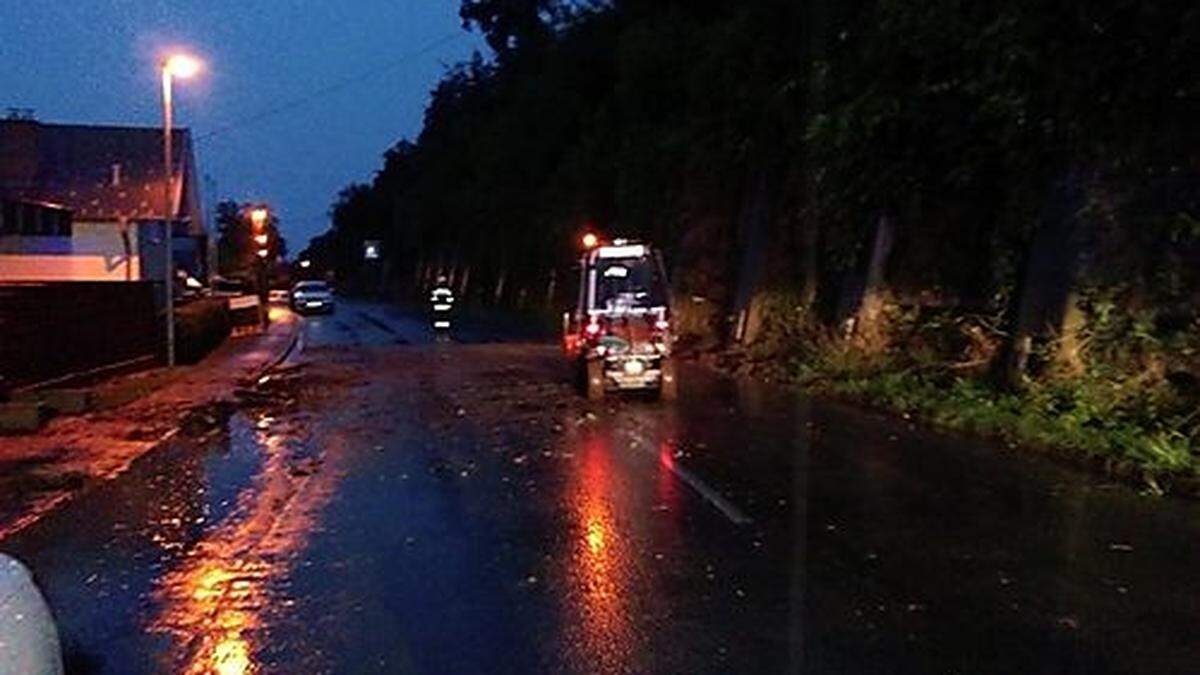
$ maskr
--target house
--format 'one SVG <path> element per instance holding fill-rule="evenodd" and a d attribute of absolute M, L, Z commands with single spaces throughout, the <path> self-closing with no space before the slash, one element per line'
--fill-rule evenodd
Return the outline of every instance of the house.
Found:
<path fill-rule="evenodd" d="M 164 216 L 164 176 L 161 128 L 47 124 L 20 115 L 0 120 L 0 282 L 125 281 L 158 281 L 164 277 L 164 220 L 172 221 L 173 259 L 177 268 L 203 280 L 208 276 L 208 237 L 199 194 L 199 179 L 189 130 L 175 130 L 172 138 L 174 163 L 170 211 Z"/>

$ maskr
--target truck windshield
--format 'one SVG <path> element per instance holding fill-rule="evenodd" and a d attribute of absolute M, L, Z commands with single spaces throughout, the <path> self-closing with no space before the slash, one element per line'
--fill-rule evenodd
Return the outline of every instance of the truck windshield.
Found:
<path fill-rule="evenodd" d="M 631 259 L 602 260 L 597 265 L 595 300 L 594 309 L 616 312 L 662 307 L 666 305 L 666 295 L 663 281 L 652 259 L 648 257 Z"/>

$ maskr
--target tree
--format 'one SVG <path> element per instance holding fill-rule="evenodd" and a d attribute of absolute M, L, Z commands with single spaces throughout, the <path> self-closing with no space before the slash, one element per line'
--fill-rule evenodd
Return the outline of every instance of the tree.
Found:
<path fill-rule="evenodd" d="M 562 10 L 560 3 L 554 0 L 464 0 L 459 11 L 465 28 L 479 28 L 488 44 L 503 62 L 522 51 L 538 49 L 549 41 L 553 22 Z"/>
<path fill-rule="evenodd" d="M 1048 347 L 1075 297 L 1089 285 L 1132 284 L 1143 297 L 1157 297 L 1158 259 L 1174 260 L 1171 279 L 1189 278 L 1182 246 L 1166 245 L 1180 214 L 1197 215 L 1187 196 L 1160 197 L 1167 185 L 1184 195 L 1194 183 L 1200 112 L 1192 70 L 1200 33 L 1200 11 L 1184 0 L 1144 3 L 1133 0 L 1019 0 L 1001 6 L 948 0 L 746 0 L 617 0 L 589 3 L 546 0 L 465 0 L 460 7 L 465 27 L 483 33 L 496 58 L 478 55 L 450 69 L 432 93 L 420 137 L 394 145 L 371 183 L 346 188 L 332 208 L 333 228 L 311 246 L 344 274 L 356 274 L 364 238 L 385 240 L 396 284 L 413 285 L 432 270 L 467 276 L 477 295 L 509 301 L 538 294 L 552 274 L 565 279 L 584 222 L 613 234 L 647 238 L 666 249 L 680 296 L 701 298 L 716 334 L 769 287 L 794 291 L 806 318 L 824 331 L 854 317 L 867 333 L 893 333 L 896 304 L 919 314 L 929 307 L 984 317 L 1008 341 Z M 1099 279 L 1101 251 L 1122 280 Z"/>
<path fill-rule="evenodd" d="M 247 215 L 248 205 L 243 205 L 231 200 L 219 202 L 216 209 L 218 272 L 223 277 L 250 277 L 253 273 L 253 267 L 258 259 L 257 252 L 259 247 L 253 240 L 252 228 Z M 287 255 L 287 244 L 279 230 L 279 219 L 273 211 L 266 227 L 269 237 L 268 252 L 268 260 L 273 261 Z"/>

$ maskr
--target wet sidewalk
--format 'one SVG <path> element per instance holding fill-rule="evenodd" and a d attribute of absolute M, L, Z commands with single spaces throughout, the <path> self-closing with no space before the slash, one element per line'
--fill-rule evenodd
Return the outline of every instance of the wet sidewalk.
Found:
<path fill-rule="evenodd" d="M 20 530 L 63 503 L 88 484 L 111 479 L 125 471 L 134 460 L 161 443 L 173 437 L 192 422 L 220 415 L 223 408 L 229 408 L 237 391 L 287 355 L 299 338 L 303 321 L 283 308 L 272 308 L 272 326 L 263 334 L 231 338 L 197 365 L 179 367 L 170 373 L 163 368 L 119 377 L 96 386 L 93 392 L 100 405 L 96 412 L 55 418 L 36 434 L 0 437 L 0 540 Z"/>

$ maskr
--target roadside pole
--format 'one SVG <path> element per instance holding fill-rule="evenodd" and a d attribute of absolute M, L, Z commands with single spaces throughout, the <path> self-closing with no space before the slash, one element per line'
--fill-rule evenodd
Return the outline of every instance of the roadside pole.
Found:
<path fill-rule="evenodd" d="M 169 67 L 164 67 L 162 71 L 163 115 L 164 184 L 163 199 L 164 281 L 166 334 L 167 368 L 174 368 L 176 362 L 175 343 L 174 308 L 173 242 L 172 219 L 173 202 L 172 187 L 173 178 L 172 135 L 173 112 L 172 99 L 172 73 Z"/>
<path fill-rule="evenodd" d="M 270 234 L 268 228 L 270 220 L 270 211 L 265 205 L 251 209 L 250 216 L 253 238 L 255 245 L 257 289 L 259 300 L 259 307 L 260 325 L 265 330 L 269 323 L 269 313 L 268 308 L 269 296 L 267 266 L 270 253 Z"/>
<path fill-rule="evenodd" d="M 174 285 L 173 236 L 174 205 L 173 192 L 173 154 L 172 150 L 173 118 L 173 83 L 175 78 L 191 78 L 202 68 L 199 61 L 185 54 L 174 54 L 163 62 L 161 68 L 163 116 L 163 159 L 164 163 L 163 194 L 164 281 L 165 303 L 166 358 L 168 369 L 176 366 L 176 355 L 174 313 Z"/>

